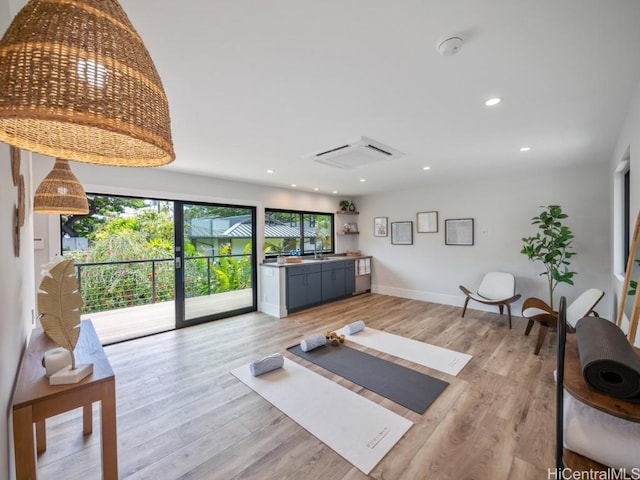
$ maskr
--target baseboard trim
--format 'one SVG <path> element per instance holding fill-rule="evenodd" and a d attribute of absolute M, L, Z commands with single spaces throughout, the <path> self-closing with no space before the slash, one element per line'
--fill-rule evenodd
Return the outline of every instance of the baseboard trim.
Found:
<path fill-rule="evenodd" d="M 462 295 L 451 295 L 439 293 L 416 290 L 405 289 L 383 285 L 372 284 L 371 289 L 372 293 L 376 293 L 409 299 L 424 301 L 452 306 L 463 307 L 466 296 Z M 492 306 L 473 301 L 470 301 L 468 307 L 470 309 L 484 311 L 494 313 L 498 313 L 498 307 Z M 521 306 L 517 304 L 512 304 L 512 316 L 521 316 Z"/>

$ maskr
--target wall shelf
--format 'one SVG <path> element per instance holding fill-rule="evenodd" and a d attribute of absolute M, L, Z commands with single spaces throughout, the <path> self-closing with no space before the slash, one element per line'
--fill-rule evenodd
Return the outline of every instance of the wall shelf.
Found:
<path fill-rule="evenodd" d="M 347 225 L 353 225 L 353 231 L 341 232 L 338 233 L 338 235 L 358 235 L 359 233 L 357 225 L 358 224 L 354 222 Z M 338 215 L 348 215 L 350 216 L 359 214 L 359 212 L 357 211 L 339 210 L 341 211 L 336 211 L 337 216 Z"/>

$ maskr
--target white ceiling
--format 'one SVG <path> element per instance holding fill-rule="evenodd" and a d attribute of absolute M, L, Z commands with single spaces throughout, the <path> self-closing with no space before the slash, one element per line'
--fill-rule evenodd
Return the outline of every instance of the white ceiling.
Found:
<path fill-rule="evenodd" d="M 561 165 L 580 165 L 609 161 L 633 91 L 640 81 L 640 1 L 634 0 L 192 0 L 120 0 L 144 40 L 161 75 L 169 99 L 177 160 L 166 169 L 291 188 L 293 182 L 301 189 L 353 196 L 416 187 L 465 175 L 472 176 Z M 310 152 L 338 146 L 365 135 L 405 153 L 401 159 L 343 171 L 301 157 Z M 455 56 L 443 57 L 436 52 L 436 43 L 454 34 L 464 38 L 464 48 Z M 502 104 L 489 109 L 482 102 L 493 95 L 503 98 Z M 524 144 L 533 148 L 529 153 L 518 152 Z"/>

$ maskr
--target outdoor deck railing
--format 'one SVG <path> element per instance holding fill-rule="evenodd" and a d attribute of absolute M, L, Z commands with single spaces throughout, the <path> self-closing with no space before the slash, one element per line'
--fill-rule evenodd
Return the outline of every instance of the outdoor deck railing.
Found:
<path fill-rule="evenodd" d="M 81 313 L 89 313 L 148 304 L 175 299 L 174 258 L 161 258 L 157 259 L 77 263 L 75 265 L 80 290 L 84 304 Z M 227 268 L 230 275 L 236 277 L 244 275 L 248 278 L 236 279 L 237 286 L 230 282 L 225 270 L 216 275 L 214 268 L 217 262 L 220 271 L 224 259 L 235 259 L 237 265 L 242 258 L 250 259 L 251 254 L 233 254 L 226 255 L 186 257 L 184 268 L 185 296 L 189 298 L 215 293 L 219 291 L 230 291 L 239 288 L 247 288 L 246 282 L 251 283 L 250 262 L 246 262 L 249 267 L 244 271 L 233 266 Z"/>

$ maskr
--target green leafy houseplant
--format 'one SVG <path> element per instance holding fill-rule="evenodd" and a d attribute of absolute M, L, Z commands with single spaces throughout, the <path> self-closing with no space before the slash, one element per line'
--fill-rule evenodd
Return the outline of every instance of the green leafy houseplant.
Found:
<path fill-rule="evenodd" d="M 347 200 L 341 200 L 339 203 L 341 210 L 345 211 L 349 208 L 350 202 Z"/>
<path fill-rule="evenodd" d="M 530 260 L 542 262 L 546 270 L 540 273 L 540 276 L 547 276 L 549 293 L 550 307 L 553 308 L 553 295 L 558 283 L 574 284 L 572 280 L 576 272 L 569 270 L 570 260 L 576 253 L 571 250 L 574 236 L 569 228 L 562 224 L 562 220 L 568 217 L 557 204 L 544 207 L 541 214 L 532 218 L 532 225 L 537 225 L 539 230 L 536 235 L 522 238 L 523 246 L 521 253 L 527 256 Z"/>

